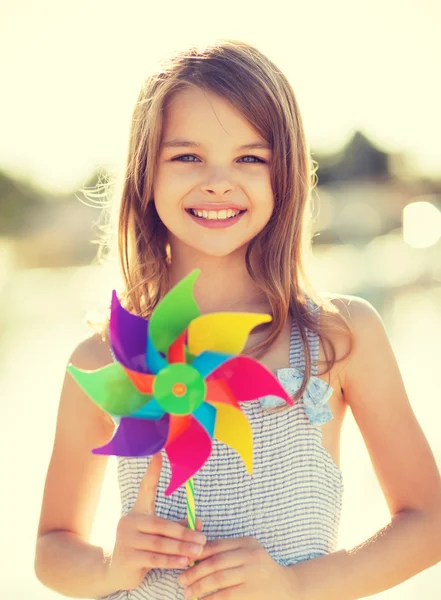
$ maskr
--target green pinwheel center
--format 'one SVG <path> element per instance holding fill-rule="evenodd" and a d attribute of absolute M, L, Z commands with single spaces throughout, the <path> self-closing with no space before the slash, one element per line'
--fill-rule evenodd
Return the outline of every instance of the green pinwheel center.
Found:
<path fill-rule="evenodd" d="M 206 392 L 206 385 L 204 379 L 196 369 L 189 365 L 180 363 L 174 363 L 164 368 L 156 375 L 153 387 L 153 394 L 161 408 L 166 412 L 177 415 L 183 415 L 190 414 L 202 404 L 205 398 Z"/>

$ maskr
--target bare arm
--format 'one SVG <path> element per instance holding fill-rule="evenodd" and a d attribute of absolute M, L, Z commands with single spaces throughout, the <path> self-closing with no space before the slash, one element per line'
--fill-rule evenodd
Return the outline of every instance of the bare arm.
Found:
<path fill-rule="evenodd" d="M 344 308 L 355 329 L 354 351 L 343 372 L 343 383 L 344 394 L 364 439 L 391 515 L 391 522 L 363 543 L 348 551 L 342 550 L 288 567 L 294 575 L 294 587 L 299 589 L 299 598 L 306 600 L 354 600 L 381 592 L 399 584 L 441 560 L 441 479 L 433 454 L 411 408 L 397 363 L 379 315 L 370 304 L 360 299 L 352 298 L 350 302 L 344 301 Z"/>
<path fill-rule="evenodd" d="M 110 554 L 88 542 L 108 460 L 106 456 L 92 455 L 91 449 L 105 444 L 113 436 L 114 426 L 109 416 L 92 402 L 68 373 L 66 373 L 60 399 L 54 445 L 46 480 L 37 539 L 35 559 L 35 572 L 40 581 L 48 587 L 66 596 L 81 598 L 92 598 L 106 595 L 116 590 L 109 588 L 106 577 Z M 112 361 L 107 345 L 96 335 L 82 342 L 73 353 L 69 361 L 80 368 L 93 370 L 104 366 Z"/>

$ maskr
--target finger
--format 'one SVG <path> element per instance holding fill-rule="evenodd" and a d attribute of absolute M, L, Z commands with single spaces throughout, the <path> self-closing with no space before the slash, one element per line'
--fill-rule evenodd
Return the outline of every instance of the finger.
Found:
<path fill-rule="evenodd" d="M 161 536 L 178 540 L 193 542 L 203 544 L 206 542 L 206 537 L 202 532 L 194 531 L 183 525 L 177 522 L 162 518 L 156 515 L 141 514 L 137 514 L 137 529 L 140 533 L 145 534 Z"/>
<path fill-rule="evenodd" d="M 189 564 L 191 559 L 185 556 L 179 556 L 167 555 L 154 552 L 150 552 L 137 549 L 132 550 L 133 564 L 141 569 L 163 568 L 172 569 L 174 568 L 179 569 L 184 569 Z"/>
<path fill-rule="evenodd" d="M 201 531 L 203 527 L 203 523 L 201 519 L 197 518 L 196 521 L 196 531 Z M 185 527 L 188 527 L 188 519 L 182 519 L 178 521 L 177 522 Z"/>
<path fill-rule="evenodd" d="M 243 548 L 224 552 L 213 558 L 209 558 L 202 561 L 198 560 L 197 564 L 187 569 L 185 573 L 181 574 L 178 579 L 180 584 L 188 587 L 193 585 L 197 582 L 214 574 L 223 572 L 229 569 L 234 569 L 241 568 L 243 569 L 249 555 Z"/>
<path fill-rule="evenodd" d="M 243 538 L 222 538 L 210 541 L 207 541 L 202 552 L 202 553 L 198 559 L 200 561 L 204 560 L 212 556 L 225 552 L 237 550 L 243 547 Z"/>
<path fill-rule="evenodd" d="M 228 589 L 230 593 L 229 597 L 240 597 L 239 594 L 235 595 L 230 595 L 235 593 L 230 589 L 240 586 L 244 583 L 244 569 L 240 566 L 217 571 L 196 581 L 185 589 L 189 595 L 186 597 L 197 598 L 214 592 Z"/>
<path fill-rule="evenodd" d="M 191 541 L 184 541 L 157 535 L 149 534 L 145 534 L 140 532 L 136 532 L 132 539 L 132 546 L 139 550 L 154 553 L 168 555 L 192 557 L 193 561 L 202 552 L 202 544 Z"/>
<path fill-rule="evenodd" d="M 136 500 L 132 508 L 133 511 L 142 512 L 149 514 L 155 514 L 156 495 L 162 466 L 162 456 L 160 451 L 151 457 L 151 459 L 147 469 L 140 483 Z"/>

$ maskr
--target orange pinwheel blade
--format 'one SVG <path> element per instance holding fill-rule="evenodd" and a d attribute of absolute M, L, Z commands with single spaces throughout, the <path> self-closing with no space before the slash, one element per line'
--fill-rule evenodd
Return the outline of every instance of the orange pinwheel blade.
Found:
<path fill-rule="evenodd" d="M 138 391 L 144 394 L 153 394 L 153 384 L 155 379 L 155 375 L 142 373 L 123 367 L 128 376 L 135 386 Z"/>
<path fill-rule="evenodd" d="M 184 415 L 174 415 L 170 414 L 169 428 L 168 437 L 165 445 L 166 445 L 172 442 L 177 438 L 191 425 L 192 414 Z"/>
<path fill-rule="evenodd" d="M 185 341 L 186 331 L 185 329 L 175 340 L 170 346 L 168 350 L 168 354 L 167 356 L 169 364 L 176 363 L 185 363 L 186 361 L 184 339 Z"/>
<path fill-rule="evenodd" d="M 216 402 L 230 405 L 240 410 L 240 407 L 226 381 L 219 379 L 211 379 L 213 380 L 206 379 L 207 392 L 206 393 L 206 401 L 212 404 Z"/>

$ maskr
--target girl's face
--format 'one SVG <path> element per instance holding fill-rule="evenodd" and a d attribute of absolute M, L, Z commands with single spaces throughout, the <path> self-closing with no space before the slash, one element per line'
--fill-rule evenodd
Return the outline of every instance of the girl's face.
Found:
<path fill-rule="evenodd" d="M 172 253 L 182 250 L 218 257 L 226 256 L 242 248 L 264 228 L 271 216 L 274 206 L 274 202 L 270 179 L 271 149 L 244 117 L 229 103 L 213 93 L 206 93 L 199 89 L 189 89 L 175 94 L 166 109 L 158 166 L 154 183 L 154 201 L 158 214 L 167 229 Z M 255 143 L 265 146 L 258 148 L 240 148 Z"/>

